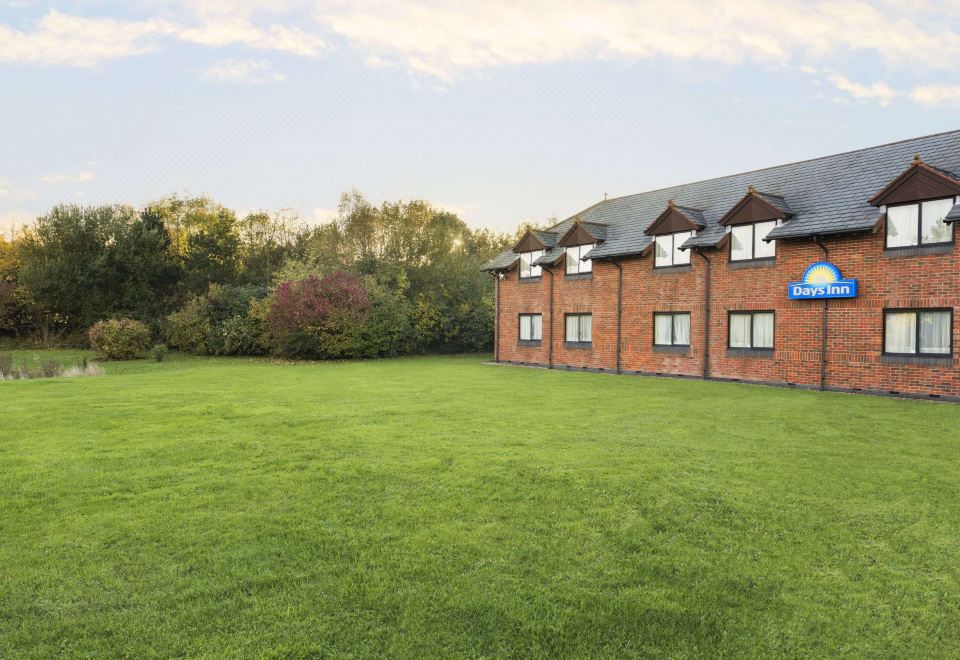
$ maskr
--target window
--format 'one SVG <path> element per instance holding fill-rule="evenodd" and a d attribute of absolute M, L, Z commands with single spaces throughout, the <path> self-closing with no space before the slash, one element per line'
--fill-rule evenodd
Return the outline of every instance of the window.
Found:
<path fill-rule="evenodd" d="M 678 265 L 685 265 L 690 263 L 690 251 L 678 249 L 694 234 L 690 231 L 655 236 L 655 267 L 666 267 Z"/>
<path fill-rule="evenodd" d="M 591 260 L 582 260 L 582 257 L 595 247 L 595 244 L 586 244 L 584 245 L 565 247 L 566 255 L 565 259 L 566 265 L 566 274 L 570 275 L 575 274 L 588 273 L 592 272 L 592 264 Z"/>
<path fill-rule="evenodd" d="M 661 346 L 690 346 L 690 313 L 654 313 L 654 345 Z"/>
<path fill-rule="evenodd" d="M 538 341 L 542 340 L 542 314 L 521 314 L 519 317 L 519 339 L 522 341 Z"/>
<path fill-rule="evenodd" d="M 588 343 L 592 342 L 592 314 L 567 314 L 565 319 L 566 325 L 565 341 L 569 343 Z"/>
<path fill-rule="evenodd" d="M 886 248 L 891 249 L 949 243 L 953 242 L 953 231 L 952 226 L 944 222 L 944 218 L 954 205 L 954 198 L 947 198 L 916 203 L 888 206 L 886 213 Z"/>
<path fill-rule="evenodd" d="M 731 227 L 730 250 L 730 261 L 743 261 L 767 259 L 773 259 L 776 254 L 776 246 L 775 241 L 767 242 L 763 240 L 772 229 L 780 224 L 779 219 L 756 223 L 735 225 Z"/>
<path fill-rule="evenodd" d="M 538 251 L 524 252 L 520 254 L 520 271 L 519 275 L 521 279 L 540 277 L 542 274 L 542 266 L 532 265 L 537 259 L 543 255 L 543 250 L 536 250 Z"/>
<path fill-rule="evenodd" d="M 774 312 L 769 311 L 761 312 L 730 312 L 729 317 L 729 340 L 728 344 L 730 348 L 759 349 L 772 349 L 774 345 Z"/>
<path fill-rule="evenodd" d="M 884 331 L 884 353 L 898 355 L 950 355 L 952 351 L 952 310 L 885 310 Z"/>

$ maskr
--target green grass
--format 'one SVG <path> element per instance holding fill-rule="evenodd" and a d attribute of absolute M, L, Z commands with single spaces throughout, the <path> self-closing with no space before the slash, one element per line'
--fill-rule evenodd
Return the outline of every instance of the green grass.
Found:
<path fill-rule="evenodd" d="M 99 656 L 610 656 L 956 656 L 960 651 L 960 405 L 699 382 L 486 366 L 475 356 L 335 364 L 277 364 L 251 359 L 197 359 L 172 356 L 167 362 L 105 363 L 105 377 L 0 383 L 0 657 Z"/>

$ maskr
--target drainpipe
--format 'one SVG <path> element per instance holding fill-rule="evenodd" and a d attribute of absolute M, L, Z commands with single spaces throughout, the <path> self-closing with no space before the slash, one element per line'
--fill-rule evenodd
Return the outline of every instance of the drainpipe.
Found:
<path fill-rule="evenodd" d="M 703 365 L 702 378 L 706 380 L 709 376 L 710 327 L 711 309 L 711 260 L 706 256 L 701 248 L 694 248 L 697 254 L 704 259 L 706 269 L 705 274 L 704 303 L 705 307 L 704 316 L 704 334 Z"/>
<path fill-rule="evenodd" d="M 828 322 L 828 300 L 823 298 L 822 303 L 821 351 L 821 361 L 820 390 L 826 390 L 827 366 L 827 344 Z M 813 239 L 823 252 L 825 262 L 829 260 L 829 250 L 822 241 L 821 236 L 814 236 Z"/>
<path fill-rule="evenodd" d="M 546 270 L 550 276 L 549 299 L 549 326 L 548 365 L 549 370 L 553 368 L 554 334 L 554 280 L 555 276 L 552 268 L 543 267 L 543 270 Z"/>
<path fill-rule="evenodd" d="M 501 274 L 498 272 L 494 272 L 493 275 L 495 282 L 495 309 L 494 330 L 495 334 L 494 339 L 494 362 L 499 362 L 499 322 L 500 310 L 499 305 L 500 301 L 499 290 L 499 285 Z"/>
<path fill-rule="evenodd" d="M 618 260 L 613 260 L 613 264 L 617 267 L 618 271 L 617 312 L 617 328 L 616 351 L 616 374 L 622 374 L 621 361 L 622 325 L 622 291 L 623 277 L 622 262 Z"/>

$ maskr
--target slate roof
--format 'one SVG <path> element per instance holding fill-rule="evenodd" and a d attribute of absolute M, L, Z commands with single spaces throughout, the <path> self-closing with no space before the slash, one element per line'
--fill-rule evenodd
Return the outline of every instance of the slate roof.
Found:
<path fill-rule="evenodd" d="M 952 207 L 952 208 L 945 217 L 945 222 L 950 223 L 960 221 L 960 203 L 958 203 Z"/>
<path fill-rule="evenodd" d="M 550 231 L 535 230 L 531 230 L 531 233 L 539 239 L 546 247 L 551 248 L 555 246 L 559 236 L 554 232 Z"/>
<path fill-rule="evenodd" d="M 702 210 L 678 205 L 674 207 L 692 222 L 702 227 L 706 227 L 706 220 Z"/>
<path fill-rule="evenodd" d="M 960 130 L 956 130 L 789 164 L 777 166 L 601 201 L 549 229 L 561 237 L 575 220 L 606 225 L 607 239 L 585 256 L 590 259 L 639 254 L 653 240 L 643 232 L 661 213 L 671 199 L 684 207 L 702 210 L 706 228 L 685 243 L 683 247 L 714 246 L 725 236 L 725 229 L 716 222 L 738 202 L 752 184 L 771 203 L 791 213 L 793 217 L 771 231 L 770 238 L 782 239 L 867 231 L 875 226 L 882 213 L 867 201 L 904 171 L 918 152 L 926 163 L 956 177 L 960 174 Z M 507 257 L 503 253 L 483 268 L 491 271 L 491 265 Z"/>

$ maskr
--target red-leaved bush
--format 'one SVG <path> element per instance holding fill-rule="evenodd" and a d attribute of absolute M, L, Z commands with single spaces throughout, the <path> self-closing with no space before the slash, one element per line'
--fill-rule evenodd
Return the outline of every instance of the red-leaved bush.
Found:
<path fill-rule="evenodd" d="M 353 356 L 356 352 L 363 320 L 370 304 L 368 296 L 357 278 L 344 272 L 333 272 L 321 277 L 309 276 L 301 280 L 281 283 L 276 289 L 267 317 L 268 331 L 275 351 L 293 357 L 321 357 L 332 358 Z"/>

